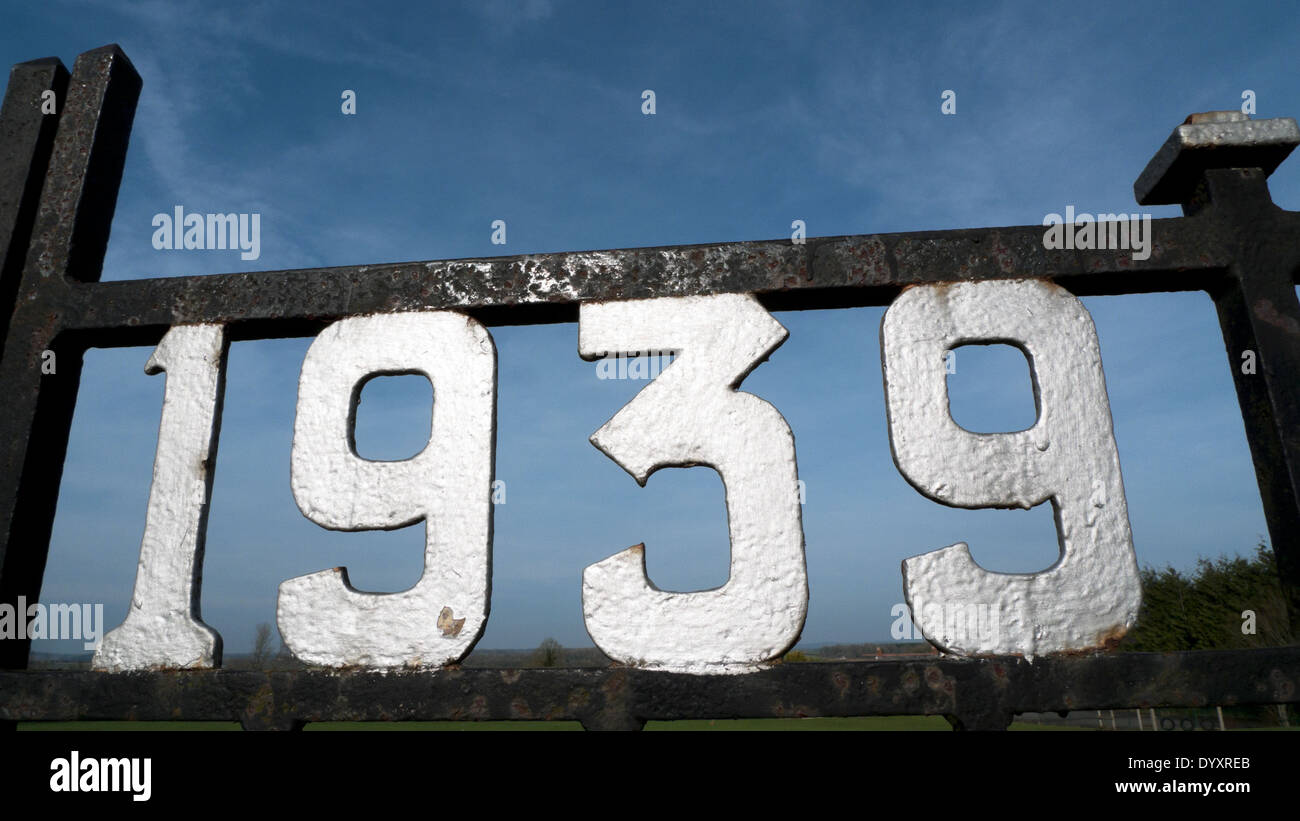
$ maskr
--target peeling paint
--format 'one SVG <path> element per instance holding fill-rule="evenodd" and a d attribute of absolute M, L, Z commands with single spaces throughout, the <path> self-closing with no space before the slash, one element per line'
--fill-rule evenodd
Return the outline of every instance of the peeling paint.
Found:
<path fill-rule="evenodd" d="M 458 636 L 463 628 L 466 620 L 463 618 L 459 619 L 455 619 L 451 607 L 443 607 L 439 613 L 437 621 L 437 625 L 444 636 Z"/>

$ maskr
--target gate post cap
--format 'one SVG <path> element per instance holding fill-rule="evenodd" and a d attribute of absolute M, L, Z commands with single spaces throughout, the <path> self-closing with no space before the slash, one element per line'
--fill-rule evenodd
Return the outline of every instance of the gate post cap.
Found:
<path fill-rule="evenodd" d="M 1256 120 L 1237 110 L 1199 112 L 1191 115 L 1177 127 L 1149 162 L 1134 184 L 1134 192 L 1139 205 L 1181 204 L 1188 201 L 1205 171 L 1212 168 L 1261 168 L 1266 176 L 1271 174 L 1300 142 L 1300 128 L 1293 117 Z"/>

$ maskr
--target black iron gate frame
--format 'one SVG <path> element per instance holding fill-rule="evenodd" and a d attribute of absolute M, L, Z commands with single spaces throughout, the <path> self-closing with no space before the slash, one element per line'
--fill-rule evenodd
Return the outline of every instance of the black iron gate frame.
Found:
<path fill-rule="evenodd" d="M 1153 221 L 1150 258 L 1135 261 L 1127 250 L 1046 250 L 1041 225 L 766 241 L 99 282 L 141 79 L 117 45 L 80 54 L 71 75 L 55 57 L 14 65 L 0 114 L 0 383 L 8 407 L 0 422 L 0 603 L 39 597 L 85 349 L 156 344 L 174 324 L 225 323 L 233 340 L 309 336 L 342 317 L 413 310 L 457 310 L 490 325 L 575 322 L 581 302 L 722 293 L 753 293 L 770 310 L 887 306 L 906 286 L 929 283 L 1032 278 L 1052 280 L 1078 296 L 1204 290 L 1217 308 L 1294 634 L 1300 626 L 1300 300 L 1300 214 L 1273 205 L 1266 179 L 1297 143 L 1288 134 L 1181 150 L 1172 136 L 1134 187 L 1140 205 L 1181 204 L 1185 216 Z M 246 729 L 296 729 L 311 721 L 442 720 L 576 720 L 591 729 L 636 729 L 648 720 L 942 714 L 958 729 L 1004 729 L 1018 712 L 1297 703 L 1300 647 L 1164 653 L 1096 652 L 1025 659 L 1013 657 L 788 664 L 741 676 L 695 676 L 625 668 L 518 670 L 448 668 L 427 672 L 190 670 L 121 673 L 27 670 L 29 640 L 0 641 L 0 726 L 12 729 L 18 721 L 119 720 L 240 721 Z M 55 352 L 60 377 L 45 380 L 39 367 L 45 350 Z M 1245 375 L 1235 364 L 1247 349 L 1257 354 L 1257 374 Z M 45 90 L 60 100 L 58 114 L 40 113 Z"/>

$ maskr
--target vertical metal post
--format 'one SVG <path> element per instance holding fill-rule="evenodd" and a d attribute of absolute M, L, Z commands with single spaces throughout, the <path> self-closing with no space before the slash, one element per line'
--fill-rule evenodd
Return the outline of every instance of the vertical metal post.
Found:
<path fill-rule="evenodd" d="M 1274 231 L 1271 218 L 1276 209 L 1268 193 L 1265 174 L 1258 169 L 1214 169 L 1206 172 L 1205 189 L 1218 218 L 1229 222 L 1239 245 L 1229 282 L 1213 293 L 1245 425 L 1272 545 L 1288 607 L 1292 636 L 1300 636 L 1300 378 L 1300 304 L 1293 287 L 1294 272 L 1300 265 L 1300 247 L 1282 242 L 1285 233 Z M 1248 350 L 1255 355 L 1255 371 L 1244 367 L 1243 356 Z"/>
<path fill-rule="evenodd" d="M 0 216 L 0 352 L 3 346 L 28 250 L 39 199 L 67 89 L 68 71 L 57 58 L 46 58 L 14 65 L 0 110 Z"/>
<path fill-rule="evenodd" d="M 68 71 L 56 57 L 16 64 L 11 70 L 3 102 L 0 106 L 0 201 L 0 351 L 1 355 L 21 279 L 41 190 L 53 145 L 59 116 L 59 106 L 65 98 L 68 79 Z M 0 730 L 15 730 L 16 722 L 0 722 Z M 50 93 L 54 100 L 54 113 L 46 113 Z M 0 545 L 0 567 L 4 566 L 4 546 Z M 24 618 L 26 614 L 16 613 L 16 618 Z"/>
<path fill-rule="evenodd" d="M 0 383 L 5 389 L 6 414 L 0 421 L 0 601 L 17 606 L 20 597 L 31 606 L 39 597 L 85 346 L 60 334 L 70 280 L 97 281 L 100 276 L 141 80 L 121 50 L 115 44 L 84 53 L 76 61 L 58 123 L 20 279 L 14 287 L 16 298 L 0 360 Z M 0 641 L 0 668 L 25 668 L 30 639 Z M 42 355 L 47 349 L 55 353 L 56 373 L 42 375 Z"/>
<path fill-rule="evenodd" d="M 1252 121 L 1239 111 L 1194 114 L 1172 134 L 1134 185 L 1139 204 L 1180 204 L 1186 216 L 1204 220 L 1205 230 L 1233 248 L 1228 275 L 1211 288 L 1242 413 L 1293 635 L 1300 636 L 1300 378 L 1300 304 L 1294 288 L 1300 268 L 1300 251 L 1294 215 L 1278 208 L 1271 200 L 1266 179 L 1300 141 L 1296 120 L 1287 118 Z"/>

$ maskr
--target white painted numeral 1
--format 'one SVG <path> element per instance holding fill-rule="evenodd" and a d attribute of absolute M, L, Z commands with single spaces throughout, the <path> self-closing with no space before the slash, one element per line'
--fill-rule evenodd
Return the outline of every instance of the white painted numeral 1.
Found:
<path fill-rule="evenodd" d="M 426 544 L 423 576 L 410 590 L 389 594 L 363 593 L 350 585 L 345 567 L 289 579 L 281 584 L 276 614 L 281 633 L 295 657 L 324 666 L 434 667 L 457 661 L 469 652 L 484 629 L 489 609 L 496 372 L 496 352 L 488 331 L 473 319 L 453 312 L 422 312 L 348 318 L 325 328 L 308 351 L 301 372 L 291 462 L 293 496 L 304 515 L 325 528 L 348 531 L 398 528 L 425 520 Z M 433 384 L 434 402 L 431 438 L 422 452 L 405 461 L 383 462 L 363 459 L 354 451 L 355 414 L 362 386 L 373 375 L 423 373 Z"/>
<path fill-rule="evenodd" d="M 91 669 L 111 671 L 156 668 L 208 668 L 220 665 L 222 643 L 219 634 L 200 620 L 200 598 L 205 532 L 219 432 L 219 419 L 223 396 L 227 345 L 223 325 L 174 326 L 163 338 L 146 365 L 146 374 L 166 373 L 165 392 L 146 521 L 131 606 L 124 623 L 106 634 L 94 655 Z"/>
<path fill-rule="evenodd" d="M 1028 279 L 909 287 L 890 306 L 881 325 L 881 345 L 891 446 L 899 472 L 922 494 L 948 506 L 967 508 L 1029 508 L 1050 499 L 1056 516 L 1061 558 L 1047 570 L 1029 575 L 988 572 L 975 563 L 963 542 L 903 562 L 904 588 L 915 622 L 929 640 L 955 654 L 1036 654 L 1098 647 L 1121 636 L 1136 619 L 1141 591 L 1097 338 L 1092 319 L 1078 299 L 1056 284 Z M 1020 432 L 980 434 L 961 429 L 950 416 L 944 354 L 958 345 L 1005 343 L 1021 348 L 1030 360 L 1040 417 L 1034 426 Z M 992 614 L 992 624 L 970 615 L 982 609 Z"/>
<path fill-rule="evenodd" d="M 666 466 L 712 466 L 725 485 L 731 546 L 730 578 L 722 588 L 677 594 L 657 589 L 646 575 L 642 544 L 585 568 L 583 576 L 583 614 L 592 640 L 611 658 L 632 666 L 696 674 L 748 672 L 782 655 L 798 638 L 805 619 L 808 595 L 794 440 L 788 424 L 774 407 L 758 397 L 736 390 L 743 378 L 783 342 L 789 333 L 750 295 L 721 295 L 583 304 L 579 316 L 579 352 L 585 358 L 647 350 L 677 350 L 678 356 L 665 370 L 591 437 L 592 443 L 644 485 L 650 474 Z"/>

